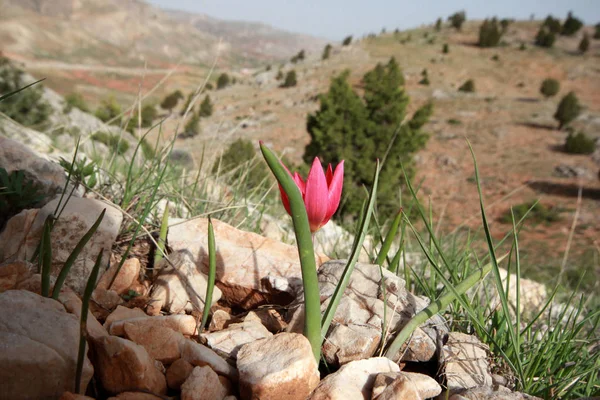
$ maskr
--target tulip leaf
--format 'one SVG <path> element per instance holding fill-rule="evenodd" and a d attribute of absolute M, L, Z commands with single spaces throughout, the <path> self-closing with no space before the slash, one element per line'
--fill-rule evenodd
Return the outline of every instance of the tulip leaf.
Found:
<path fill-rule="evenodd" d="M 208 279 L 203 312 L 200 326 L 198 332 L 200 333 L 204 328 L 208 319 L 210 308 L 211 307 L 216 275 L 216 246 L 213 225 L 210 216 L 208 218 L 208 245 L 209 267 Z"/>
<path fill-rule="evenodd" d="M 340 279 L 331 298 L 322 320 L 321 329 L 321 338 L 325 338 L 342 296 L 349 283 L 351 275 L 359 256 L 368 228 L 373 211 L 376 199 L 380 168 L 379 159 L 377 161 L 373 179 L 373 185 L 371 189 L 368 202 L 367 207 L 360 224 L 359 234 L 356 238 L 352 248 L 351 254 Z"/>

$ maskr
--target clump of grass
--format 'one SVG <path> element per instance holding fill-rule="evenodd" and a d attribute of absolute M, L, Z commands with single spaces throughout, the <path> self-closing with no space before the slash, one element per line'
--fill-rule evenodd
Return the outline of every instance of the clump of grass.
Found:
<path fill-rule="evenodd" d="M 537 201 L 532 201 L 528 202 L 522 203 L 506 211 L 498 220 L 503 223 L 508 224 L 512 223 L 513 216 L 519 220 L 523 218 L 527 215 L 527 220 L 535 224 L 545 223 L 546 224 L 550 224 L 561 220 L 561 214 L 563 210 L 557 207 L 548 206 Z"/>
<path fill-rule="evenodd" d="M 122 155 L 126 153 L 129 148 L 129 143 L 119 135 L 105 132 L 96 132 L 91 136 L 92 140 L 102 143 L 108 147 L 111 151 L 115 151 L 118 155 Z"/>

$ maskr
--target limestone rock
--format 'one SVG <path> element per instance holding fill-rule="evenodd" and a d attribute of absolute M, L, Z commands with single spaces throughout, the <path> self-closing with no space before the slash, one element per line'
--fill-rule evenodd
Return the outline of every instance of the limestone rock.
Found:
<path fill-rule="evenodd" d="M 159 397 L 155 395 L 147 393 L 139 392 L 122 392 L 116 396 L 108 398 L 108 400 L 161 400 L 166 398 L 164 397 Z"/>
<path fill-rule="evenodd" d="M 0 233 L 0 262 L 7 261 L 25 261 L 30 259 L 22 257 L 17 257 L 21 250 L 25 245 L 25 239 L 29 232 L 34 221 L 35 221 L 39 211 L 38 209 L 23 210 L 23 211 L 9 219 L 4 228 Z"/>
<path fill-rule="evenodd" d="M 154 315 L 163 310 L 174 314 L 195 311 L 202 313 L 204 309 L 208 278 L 187 255 L 181 253 L 168 256 L 173 266 L 164 259 L 157 268 L 158 276 L 154 282 L 150 294 L 151 302 L 148 308 L 148 312 Z M 221 290 L 215 286 L 213 294 L 211 306 L 217 302 L 221 297 Z"/>
<path fill-rule="evenodd" d="M 209 324 L 208 330 L 211 332 L 215 331 L 219 331 L 225 329 L 229 324 L 233 320 L 231 315 L 225 311 L 219 309 L 212 313 L 211 320 Z"/>
<path fill-rule="evenodd" d="M 189 339 L 186 339 L 181 345 L 181 358 L 194 366 L 203 366 L 208 365 L 217 373 L 225 376 L 234 381 L 238 381 L 238 371 L 234 368 L 215 352 L 207 347 Z"/>
<path fill-rule="evenodd" d="M 282 399 L 295 400 L 304 400 L 319 383 L 319 372 L 309 341 L 302 335 L 291 333 L 281 333 L 274 336 L 252 342 L 243 346 L 238 354 L 237 364 L 240 376 L 240 393 L 242 399 L 278 400 Z"/>
<path fill-rule="evenodd" d="M 59 398 L 65 391 L 74 390 L 79 341 L 79 319 L 75 316 L 67 313 L 59 302 L 23 290 L 10 290 L 0 294 L 0 367 L 1 397 L 13 400 L 26 399 L 50 399 Z M 84 391 L 93 374 L 93 368 L 86 355 L 80 386 Z"/>
<path fill-rule="evenodd" d="M 377 375 L 372 392 L 372 399 L 382 400 L 405 399 L 427 399 L 436 397 L 441 393 L 442 389 L 438 383 L 432 378 L 424 374 L 407 372 L 402 371 L 397 373 L 385 373 Z"/>
<path fill-rule="evenodd" d="M 142 310 L 138 308 L 129 308 L 121 306 L 117 306 L 115 310 L 110 314 L 109 314 L 104 323 L 104 327 L 109 330 L 113 322 L 136 318 L 142 318 L 147 317 L 147 314 Z"/>
<path fill-rule="evenodd" d="M 288 304 L 301 288 L 301 270 L 296 247 L 278 242 L 253 233 L 241 231 L 225 223 L 213 219 L 218 254 L 216 279 L 225 299 L 248 310 L 266 302 Z M 198 270 L 205 274 L 208 272 L 207 219 L 199 218 L 172 226 L 169 231 L 168 241 L 174 253 L 179 253 L 183 256 L 189 257 Z"/>
<path fill-rule="evenodd" d="M 187 336 L 192 336 L 196 334 L 197 330 L 197 323 L 195 318 L 191 315 L 169 315 L 167 316 L 159 316 L 155 317 L 147 316 L 113 321 L 110 326 L 109 331 L 110 335 L 123 336 L 125 335 L 124 327 L 125 323 L 133 324 L 138 326 L 142 329 L 148 329 L 153 326 L 163 326 Z"/>
<path fill-rule="evenodd" d="M 97 370 L 97 374 L 104 388 L 109 392 L 114 394 L 126 391 L 149 391 L 153 393 L 166 394 L 166 379 L 146 350 L 142 347 L 128 340 L 114 336 L 106 336 L 93 341 L 94 345 L 95 363 Z"/>
<path fill-rule="evenodd" d="M 92 301 L 97 304 L 101 308 L 109 312 L 116 308 L 119 305 L 124 303 L 123 299 L 119 295 L 116 291 L 112 290 L 108 290 L 100 288 L 96 288 L 92 294 Z"/>
<path fill-rule="evenodd" d="M 244 318 L 244 322 L 255 320 L 260 322 L 266 328 L 272 333 L 277 333 L 282 331 L 286 329 L 287 324 L 277 310 L 273 309 L 259 309 L 249 312 Z"/>
<path fill-rule="evenodd" d="M 483 386 L 464 390 L 457 394 L 450 396 L 448 400 L 542 400 L 541 398 L 518 392 L 512 392 L 504 390 L 494 390 L 488 386 Z"/>
<path fill-rule="evenodd" d="M 83 395 L 79 394 L 75 394 L 70 392 L 65 392 L 60 398 L 59 400 L 94 400 L 93 398 Z"/>
<path fill-rule="evenodd" d="M 33 265 L 25 261 L 16 261 L 14 262 L 8 262 L 0 265 L 0 293 L 9 290 L 15 289 L 18 285 L 20 283 L 26 280 L 32 276 L 32 271 Z"/>
<path fill-rule="evenodd" d="M 182 334 L 171 329 L 160 325 L 147 327 L 143 325 L 129 323 L 125 322 L 124 327 L 125 334 L 128 339 L 139 345 L 143 346 L 152 358 L 166 364 L 169 364 L 180 358 L 180 344 L 185 339 Z"/>
<path fill-rule="evenodd" d="M 227 394 L 227 389 L 220 381 L 217 374 L 208 366 L 202 367 L 195 367 L 190 375 L 181 387 L 181 400 L 222 400 Z"/>
<path fill-rule="evenodd" d="M 399 372 L 400 370 L 399 366 L 387 358 L 381 357 L 376 357 L 357 361 L 353 361 L 344 365 L 336 372 L 323 379 L 307 400 L 366 400 L 371 399 L 373 388 L 377 375 L 382 373 Z"/>
<path fill-rule="evenodd" d="M 110 282 L 114 277 L 119 264 L 118 262 L 112 263 L 109 269 L 101 277 L 96 287 L 98 289 L 113 290 L 120 295 L 127 293 L 129 288 L 135 283 L 140 273 L 140 261 L 136 258 L 131 258 L 126 260 L 123 264 L 112 285 L 109 287 Z"/>
<path fill-rule="evenodd" d="M 181 386 L 186 380 L 193 370 L 194 366 L 188 362 L 182 359 L 178 359 L 169 366 L 166 373 L 167 384 L 169 388 L 176 390 L 180 390 Z"/>
<path fill-rule="evenodd" d="M 200 335 L 202 339 L 210 348 L 230 361 L 236 361 L 237 354 L 242 346 L 257 340 L 273 336 L 259 321 L 245 321 L 241 323 L 231 324 L 226 328 L 222 330 L 209 333 L 204 333 Z"/>
<path fill-rule="evenodd" d="M 474 336 L 456 332 L 451 332 L 448 337 L 446 344 L 442 347 L 440 357 L 440 365 L 442 374 L 444 374 L 447 382 L 446 386 L 451 393 L 465 389 L 481 386 L 492 386 L 492 378 L 489 372 L 489 367 L 487 359 L 487 355 L 488 347 L 482 343 Z"/>
<path fill-rule="evenodd" d="M 84 289 L 99 252 L 103 251 L 103 259 L 108 261 L 112 246 L 119 231 L 122 220 L 122 215 L 116 208 L 97 200 L 71 197 L 65 207 L 60 217 L 54 224 L 51 236 L 52 248 L 52 275 L 57 276 L 66 260 L 79 241 L 93 224 L 103 210 L 106 209 L 106 213 L 96 232 L 79 255 L 66 278 L 65 284 L 81 295 Z M 24 237 L 10 236 L 10 231 L 4 230 L 0 236 L 0 256 L 9 256 L 16 260 L 30 260 L 36 250 L 41 238 L 44 223 L 47 217 L 55 212 L 60 198 L 56 198 L 40 209 Z M 13 217 L 24 219 L 21 215 Z"/>
<path fill-rule="evenodd" d="M 81 318 L 82 302 L 75 292 L 73 292 L 70 288 L 63 286 L 58 298 L 68 312 L 75 315 L 79 321 Z M 102 336 L 107 336 L 108 334 L 107 330 L 101 325 L 91 312 L 88 312 L 87 323 L 87 331 L 91 338 L 95 338 L 96 339 Z"/>

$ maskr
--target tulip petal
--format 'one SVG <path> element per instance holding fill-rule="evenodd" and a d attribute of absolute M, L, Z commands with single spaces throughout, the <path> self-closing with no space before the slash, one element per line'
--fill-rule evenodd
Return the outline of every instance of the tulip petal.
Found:
<path fill-rule="evenodd" d="M 333 173 L 331 164 L 328 164 L 326 175 L 326 177 L 328 188 L 331 184 L 331 182 L 333 177 Z"/>
<path fill-rule="evenodd" d="M 328 222 L 336 211 L 338 207 L 340 202 L 343 185 L 344 165 L 344 160 L 342 160 L 337 166 L 334 173 L 328 188 L 328 208 L 326 216 L 324 223 Z M 329 169 L 331 169 L 331 165 L 329 165 Z"/>
<path fill-rule="evenodd" d="M 306 187 L 306 185 L 304 181 L 300 175 L 296 172 L 295 172 L 293 176 L 293 179 L 300 190 L 301 193 L 304 198 Z"/>
<path fill-rule="evenodd" d="M 318 158 L 315 158 L 312 165 L 306 182 L 306 186 L 304 200 L 312 233 L 316 231 L 324 224 L 324 220 L 327 214 L 328 208 L 328 201 L 329 193 L 325 174 Z"/>
<path fill-rule="evenodd" d="M 283 189 L 283 188 L 279 183 L 279 188 L 281 196 L 281 199 L 285 209 L 289 215 L 291 215 L 291 211 L 289 199 L 287 195 Z"/>

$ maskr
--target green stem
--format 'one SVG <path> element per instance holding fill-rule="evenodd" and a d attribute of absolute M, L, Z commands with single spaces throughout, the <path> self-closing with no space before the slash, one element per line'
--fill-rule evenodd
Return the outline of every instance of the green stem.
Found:
<path fill-rule="evenodd" d="M 304 292 L 305 314 L 304 334 L 310 342 L 316 361 L 320 361 L 321 339 L 321 324 L 320 295 L 316 264 L 311 232 L 305 205 L 300 192 L 294 181 L 281 164 L 273 152 L 261 143 L 260 149 L 269 167 L 287 195 L 290 203 L 291 214 L 300 260 Z"/>
<path fill-rule="evenodd" d="M 390 227 L 383 244 L 376 259 L 375 264 L 382 266 L 385 260 L 390 249 L 394 239 L 397 233 L 400 223 L 402 219 L 402 209 L 398 211 L 398 212 Z"/>
<path fill-rule="evenodd" d="M 216 271 L 216 246 L 213 225 L 210 216 L 208 218 L 208 245 L 209 269 L 207 287 L 204 306 L 201 324 L 199 330 L 199 334 L 203 330 L 207 322 L 211 305 L 215 283 Z"/>

